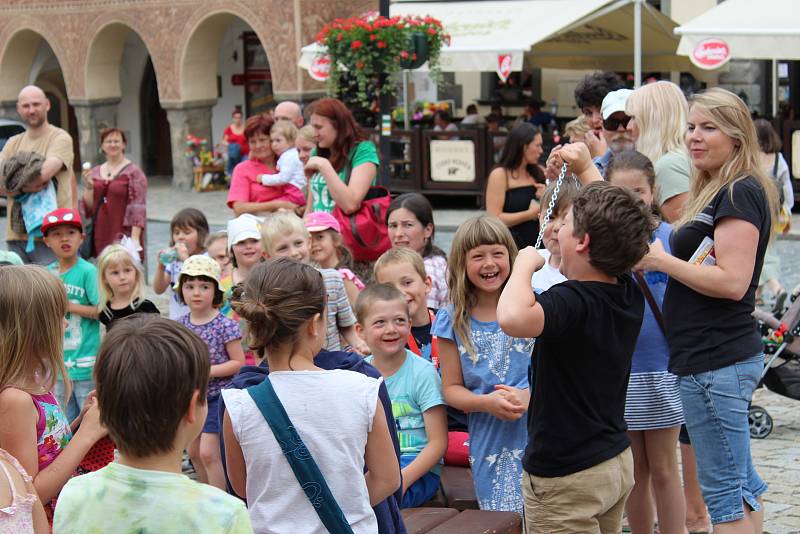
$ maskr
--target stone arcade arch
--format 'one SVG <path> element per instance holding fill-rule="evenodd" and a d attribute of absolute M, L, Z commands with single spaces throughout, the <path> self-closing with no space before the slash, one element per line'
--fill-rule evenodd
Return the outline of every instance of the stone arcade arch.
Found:
<path fill-rule="evenodd" d="M 102 129 L 109 126 L 117 126 L 128 132 L 128 156 L 143 168 L 147 174 L 172 174 L 172 164 L 170 140 L 166 115 L 160 104 L 157 78 L 145 32 L 139 32 L 130 21 L 111 20 L 100 27 L 89 42 L 86 56 L 84 77 L 85 99 L 78 102 L 82 149 L 87 158 L 98 159 L 99 135 Z"/>
<path fill-rule="evenodd" d="M 217 11 L 205 15 L 195 21 L 185 40 L 177 68 L 179 84 L 180 104 L 168 110 L 173 146 L 182 145 L 187 134 L 208 138 L 213 143 L 218 142 L 233 108 L 244 104 L 245 89 L 231 84 L 232 74 L 243 75 L 247 52 L 237 36 L 231 36 L 231 31 L 241 29 L 243 34 L 257 35 L 263 49 L 259 51 L 262 65 L 269 74 L 269 51 L 258 30 L 247 21 L 257 19 L 250 14 L 227 11 Z M 176 185 L 186 185 L 177 182 L 182 178 L 192 176 L 188 161 L 180 155 L 173 158 Z M 241 92 L 241 96 L 231 98 L 231 92 Z M 221 50 L 223 42 L 228 43 L 229 50 Z M 271 100 L 272 96 L 270 88 L 264 98 Z M 219 101 L 225 102 L 224 106 L 215 107 Z M 212 119 L 215 115 L 215 128 L 212 130 Z"/>
<path fill-rule="evenodd" d="M 43 43 L 47 43 L 48 47 L 51 51 L 50 41 L 38 31 L 25 27 L 21 27 L 10 36 L 6 42 L 0 60 L 0 103 L 4 116 L 16 116 L 16 99 L 21 88 L 31 83 L 35 60 L 40 53 Z M 56 54 L 52 52 L 59 66 L 61 62 Z"/>
<path fill-rule="evenodd" d="M 11 34 L 5 42 L 0 59 L 0 116 L 19 118 L 16 112 L 16 101 L 19 91 L 28 84 L 37 84 L 44 90 L 51 102 L 50 122 L 68 131 L 73 138 L 75 149 L 75 167 L 79 166 L 79 153 L 76 141 L 77 133 L 75 114 L 68 98 L 68 73 L 62 68 L 65 63 L 55 48 L 56 42 L 44 32 L 27 25 L 26 21 L 21 21 L 18 29 Z"/>
<path fill-rule="evenodd" d="M 374 0 L 295 1 L 263 0 L 198 0 L 190 3 L 165 0 L 149 0 L 145 2 L 65 2 L 61 0 L 28 0 L 24 2 L 5 2 L 0 12 L 0 116 L 14 118 L 17 95 L 21 87 L 34 80 L 52 82 L 47 91 L 58 97 L 62 112 L 74 107 L 79 127 L 72 134 L 81 141 L 81 153 L 92 162 L 98 159 L 96 142 L 101 126 L 115 123 L 130 133 L 131 152 L 145 153 L 145 143 L 140 134 L 146 117 L 131 122 L 132 109 L 163 107 L 160 120 L 148 120 L 163 133 L 169 132 L 171 143 L 156 144 L 161 159 L 173 162 L 174 185 L 180 188 L 190 187 L 192 172 L 182 152 L 187 132 L 208 137 L 213 132 L 217 141 L 236 104 L 248 108 L 242 81 L 249 90 L 251 110 L 262 109 L 273 93 L 257 87 L 253 77 L 242 80 L 245 52 L 241 36 L 264 47 L 247 58 L 260 57 L 262 72 L 268 70 L 275 96 L 303 101 L 319 95 L 322 87 L 311 82 L 296 64 L 301 45 L 311 40 L 325 22 L 366 10 Z M 34 65 L 45 41 L 49 46 L 48 66 L 40 78 Z M 238 60 L 234 60 L 234 48 L 238 46 Z M 129 89 L 137 98 L 128 98 Z"/>

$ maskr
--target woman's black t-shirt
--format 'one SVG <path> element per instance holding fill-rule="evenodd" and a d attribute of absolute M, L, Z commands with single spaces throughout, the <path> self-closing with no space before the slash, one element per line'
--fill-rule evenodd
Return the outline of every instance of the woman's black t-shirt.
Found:
<path fill-rule="evenodd" d="M 756 259 L 750 284 L 744 297 L 739 301 L 702 295 L 671 277 L 668 283 L 663 304 L 663 313 L 670 350 L 669 372 L 679 375 L 688 375 L 722 368 L 762 352 L 762 342 L 752 315 L 755 305 L 755 294 L 771 229 L 771 221 L 766 194 L 757 179 L 751 176 L 722 189 L 693 220 L 673 232 L 671 240 L 672 255 L 689 262 L 706 237 L 713 240 L 715 226 L 721 219 L 729 217 L 744 220 L 754 225 L 759 231 Z"/>

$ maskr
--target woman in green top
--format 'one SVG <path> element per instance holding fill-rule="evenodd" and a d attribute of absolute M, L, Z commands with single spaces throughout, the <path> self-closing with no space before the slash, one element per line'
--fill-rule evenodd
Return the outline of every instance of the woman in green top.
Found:
<path fill-rule="evenodd" d="M 323 98 L 309 105 L 310 122 L 315 131 L 317 142 L 316 152 L 306 164 L 305 169 L 314 173 L 310 181 L 306 213 L 317 211 L 331 212 L 336 205 L 347 214 L 357 211 L 376 177 L 379 161 L 375 145 L 369 140 L 355 121 L 352 114 L 340 100 L 332 98 Z"/>

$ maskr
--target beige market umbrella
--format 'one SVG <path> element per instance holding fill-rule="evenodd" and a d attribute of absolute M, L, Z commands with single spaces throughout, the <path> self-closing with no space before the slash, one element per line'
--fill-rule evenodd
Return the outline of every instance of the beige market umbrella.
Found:
<path fill-rule="evenodd" d="M 441 20 L 444 28 L 453 37 L 450 46 L 443 49 L 441 55 L 441 70 L 455 72 L 497 72 L 500 56 L 510 56 L 510 71 L 521 71 L 525 62 L 531 66 L 576 69 L 632 70 L 640 76 L 642 70 L 658 71 L 689 70 L 690 63 L 686 58 L 675 55 L 678 39 L 673 33 L 676 23 L 641 0 L 499 0 L 474 2 L 396 2 L 391 5 L 391 15 L 429 15 Z M 303 47 L 299 65 L 308 70 L 317 55 L 325 52 L 315 44 Z"/>

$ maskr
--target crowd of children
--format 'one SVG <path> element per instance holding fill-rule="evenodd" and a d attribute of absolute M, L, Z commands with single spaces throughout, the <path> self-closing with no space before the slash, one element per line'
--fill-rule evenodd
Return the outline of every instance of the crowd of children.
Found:
<path fill-rule="evenodd" d="M 0 505 L 0 530 L 19 532 L 145 532 L 404 532 L 400 509 L 421 506 L 437 494 L 443 464 L 470 466 L 479 508 L 520 513 L 529 532 L 620 532 L 624 509 L 634 532 L 651 532 L 656 515 L 662 533 L 684 532 L 685 507 L 674 449 L 684 417 L 679 377 L 669 372 L 670 336 L 661 313 L 670 278 L 654 266 L 666 265 L 672 227 L 659 218 L 653 163 L 635 150 L 615 153 L 600 176 L 584 143 L 557 147 L 552 158 L 568 164 L 575 177 L 544 188 L 539 219 L 545 250 L 519 249 L 506 225 L 493 216 L 475 216 L 458 226 L 448 258 L 436 245 L 432 205 L 420 193 L 401 194 L 389 206 L 385 220 L 392 245 L 374 264 L 369 286 L 355 274 L 339 221 L 328 212 L 279 211 L 262 218 L 245 213 L 228 222 L 226 231 L 210 234 L 206 217 L 193 207 L 179 211 L 171 221 L 169 247 L 159 252 L 152 289 L 169 295 L 168 320 L 144 294 L 146 282 L 137 249 L 125 240 L 104 249 L 94 265 L 78 255 L 85 229 L 78 211 L 61 207 L 43 217 L 42 238 L 58 259 L 46 269 L 33 266 L 0 266 Z M 286 195 L 307 186 L 297 150 L 306 141 L 293 125 L 280 120 L 270 131 L 280 173 L 261 177 L 265 185 L 281 184 Z M 184 451 L 193 462 L 197 483 L 181 473 Z M 86 464 L 110 447 L 116 452 L 99 467 Z M 747 501 L 754 516 L 763 487 Z"/>

